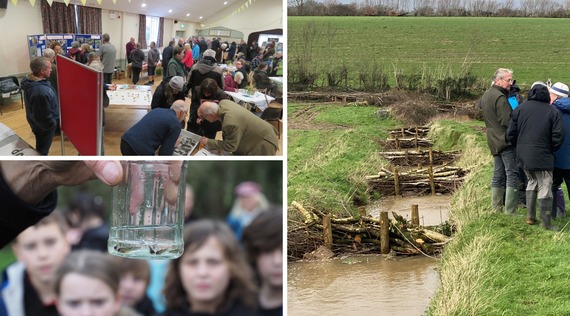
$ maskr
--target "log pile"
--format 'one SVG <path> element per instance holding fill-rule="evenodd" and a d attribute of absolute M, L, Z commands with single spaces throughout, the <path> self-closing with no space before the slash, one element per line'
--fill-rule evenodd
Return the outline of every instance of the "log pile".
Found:
<path fill-rule="evenodd" d="M 382 168 L 378 174 L 366 177 L 369 193 L 378 193 L 383 196 L 392 195 L 398 195 L 410 193 L 415 195 L 430 194 L 449 194 L 455 191 L 464 181 L 467 171 L 458 167 L 445 166 L 436 168 L 431 167 L 419 169 L 415 169 L 404 172 L 399 172 L 397 168 L 390 170 Z"/>
<path fill-rule="evenodd" d="M 431 139 L 419 137 L 393 137 L 386 139 L 385 149 L 392 149 L 417 148 L 421 147 L 428 148 L 433 146 L 433 142 Z"/>
<path fill-rule="evenodd" d="M 425 126 L 417 126 L 415 127 L 411 127 L 389 130 L 389 134 L 392 138 L 399 137 L 404 138 L 409 137 L 413 137 L 415 136 L 423 138 L 427 137 L 429 131 L 429 127 Z"/>
<path fill-rule="evenodd" d="M 400 151 L 382 152 L 379 154 L 393 165 L 403 166 L 422 165 L 441 165 L 450 163 L 459 157 L 460 153 L 459 151 L 445 152 L 429 149 L 431 150 L 408 150 Z"/>
<path fill-rule="evenodd" d="M 302 259 L 304 255 L 312 251 L 327 241 L 324 227 L 327 226 L 325 218 L 330 218 L 330 224 L 332 235 L 332 242 L 330 246 L 334 253 L 345 253 L 349 252 L 363 254 L 380 253 L 383 233 L 381 220 L 370 216 L 335 218 L 318 210 L 305 208 L 296 202 L 292 202 L 292 206 L 303 215 L 304 223 L 288 229 L 288 260 L 295 260 Z M 413 225 L 400 215 L 392 212 L 393 219 L 389 220 L 389 225 L 385 225 L 389 231 L 384 235 L 388 235 L 388 242 L 390 253 L 398 255 L 415 255 L 419 254 L 434 255 L 440 253 L 442 248 L 450 241 L 451 232 L 447 223 L 443 225 L 434 227 L 423 227 Z"/>

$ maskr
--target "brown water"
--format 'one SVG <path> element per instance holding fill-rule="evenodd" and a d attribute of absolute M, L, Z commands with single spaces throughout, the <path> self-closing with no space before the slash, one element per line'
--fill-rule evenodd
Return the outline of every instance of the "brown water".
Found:
<path fill-rule="evenodd" d="M 408 197 L 396 197 L 392 196 L 383 198 L 379 201 L 373 203 L 367 210 L 368 214 L 374 217 L 379 217 L 382 211 L 389 211 L 389 217 L 392 218 L 391 212 L 393 211 L 407 219 L 410 220 L 411 216 L 411 205 L 418 205 L 420 220 L 420 225 L 425 226 L 439 225 L 443 222 L 448 220 L 449 216 L 449 210 L 450 196 L 446 195 L 437 195 L 433 196 L 429 195 L 430 196 Z"/>
<path fill-rule="evenodd" d="M 378 255 L 376 256 L 354 256 L 317 262 L 288 263 L 288 310 L 287 314 L 296 316 L 367 315 L 407 316 L 422 315 L 426 309 L 437 288 L 439 281 L 435 268 L 438 260 L 422 256 L 407 258 L 389 259 Z"/>

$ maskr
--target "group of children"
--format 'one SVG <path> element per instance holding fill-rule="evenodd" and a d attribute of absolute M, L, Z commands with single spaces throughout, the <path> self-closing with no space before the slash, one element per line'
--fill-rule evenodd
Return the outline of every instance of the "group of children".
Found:
<path fill-rule="evenodd" d="M 7 267 L 3 274 L 1 289 L 0 315 L 98 315 L 102 316 L 143 315 L 181 316 L 188 315 L 282 315 L 283 294 L 282 289 L 282 213 L 278 211 L 265 211 L 256 216 L 244 230 L 240 242 L 230 227 L 223 222 L 209 219 L 192 221 L 186 224 L 184 236 L 185 250 L 181 257 L 169 262 L 162 290 L 164 310 L 158 311 L 146 292 L 152 274 L 147 261 L 112 256 L 102 251 L 87 249 L 73 250 L 67 234 L 67 223 L 60 213 L 54 212 L 20 234 L 11 245 L 18 262 Z"/>

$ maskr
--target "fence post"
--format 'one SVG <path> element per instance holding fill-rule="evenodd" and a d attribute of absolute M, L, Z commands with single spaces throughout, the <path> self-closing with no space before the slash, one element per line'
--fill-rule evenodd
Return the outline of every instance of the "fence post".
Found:
<path fill-rule="evenodd" d="M 323 227 L 324 241 L 325 247 L 332 250 L 332 245 L 333 241 L 332 237 L 331 216 L 330 214 L 327 214 L 323 216 Z"/>
<path fill-rule="evenodd" d="M 388 212 L 384 211 L 380 213 L 381 225 L 381 253 L 383 254 L 387 254 L 390 252 L 389 237 L 389 227 Z"/>
<path fill-rule="evenodd" d="M 412 205 L 411 208 L 411 221 L 412 225 L 417 226 L 419 226 L 419 212 L 418 205 Z"/>

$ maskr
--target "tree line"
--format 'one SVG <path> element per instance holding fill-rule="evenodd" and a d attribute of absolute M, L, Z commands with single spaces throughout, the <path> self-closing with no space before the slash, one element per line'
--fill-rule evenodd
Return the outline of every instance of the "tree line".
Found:
<path fill-rule="evenodd" d="M 570 0 L 505 0 L 501 1 L 493 0 L 366 0 L 355 0 L 350 3 L 342 3 L 338 0 L 326 0 L 322 1 L 308 0 L 288 0 L 288 16 L 295 16 L 485 16 L 508 17 L 538 17 L 561 18 L 570 17 Z"/>

